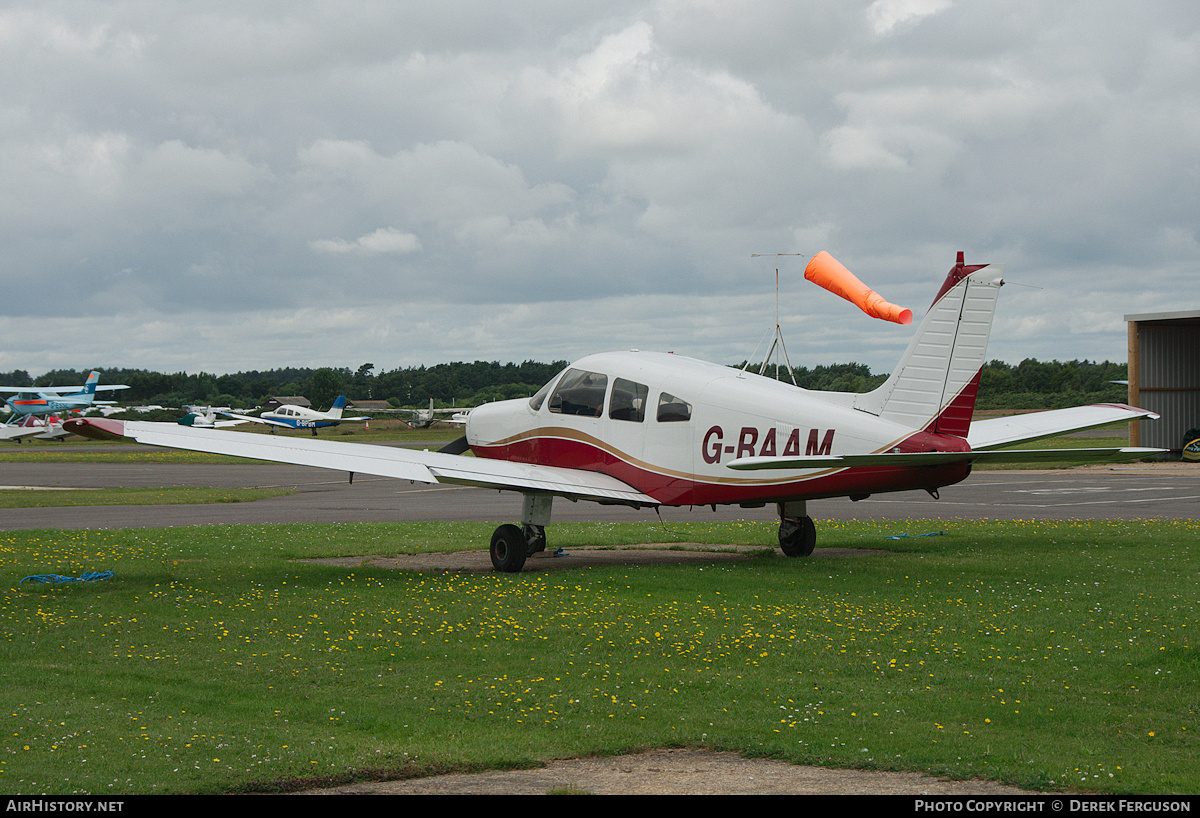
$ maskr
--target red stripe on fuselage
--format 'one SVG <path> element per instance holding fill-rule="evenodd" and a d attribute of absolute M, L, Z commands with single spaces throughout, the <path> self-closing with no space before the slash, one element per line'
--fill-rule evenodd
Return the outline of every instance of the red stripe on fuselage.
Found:
<path fill-rule="evenodd" d="M 473 453 L 480 457 L 600 472 L 620 480 L 668 506 L 775 502 L 787 499 L 815 499 L 919 489 L 934 489 L 961 481 L 970 473 L 970 464 L 965 462 L 935 466 L 905 467 L 882 467 L 822 470 L 802 479 L 769 480 L 737 477 L 720 478 L 656 468 L 651 464 L 642 463 L 585 436 L 576 435 L 571 438 L 538 435 L 515 438 L 494 446 L 472 446 Z M 913 451 L 930 450 L 910 438 Z"/>

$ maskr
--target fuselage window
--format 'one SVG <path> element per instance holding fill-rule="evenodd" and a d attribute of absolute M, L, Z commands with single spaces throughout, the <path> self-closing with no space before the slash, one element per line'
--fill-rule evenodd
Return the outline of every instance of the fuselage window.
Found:
<path fill-rule="evenodd" d="M 661 393 L 658 404 L 657 417 L 657 422 L 685 422 L 690 420 L 692 409 L 690 404 L 668 393 Z"/>
<path fill-rule="evenodd" d="M 610 402 L 609 417 L 616 420 L 642 422 L 645 417 L 645 410 L 648 394 L 648 387 L 644 385 L 621 378 L 615 378 Z"/>
<path fill-rule="evenodd" d="M 549 411 L 556 413 L 592 417 L 601 417 L 607 384 L 607 376 L 599 373 L 570 369 L 560 379 L 550 398 Z"/>

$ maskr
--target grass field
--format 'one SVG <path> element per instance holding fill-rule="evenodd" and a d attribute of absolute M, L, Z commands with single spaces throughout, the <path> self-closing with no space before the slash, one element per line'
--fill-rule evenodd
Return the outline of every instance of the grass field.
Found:
<path fill-rule="evenodd" d="M 887 555 L 788 560 L 774 555 L 771 524 L 556 524 L 554 543 L 572 547 L 670 540 L 763 545 L 763 557 L 736 563 L 495 575 L 427 574 L 297 563 L 298 558 L 482 546 L 492 525 L 443 523 L 216 527 L 149 530 L 3 533 L 0 537 L 0 698 L 0 791 L 8 793 L 168 793 L 278 791 L 351 779 L 534 764 L 537 759 L 622 752 L 657 746 L 699 746 L 815 764 L 997 779 L 1031 788 L 1123 793 L 1195 793 L 1200 787 L 1196 581 L 1200 527 L 1196 522 L 909 522 L 825 524 L 822 546 L 890 549 Z M 114 577 L 94 583 L 39 585 L 22 577 L 109 570 Z M 889 534 L 939 533 L 889 541 Z"/>

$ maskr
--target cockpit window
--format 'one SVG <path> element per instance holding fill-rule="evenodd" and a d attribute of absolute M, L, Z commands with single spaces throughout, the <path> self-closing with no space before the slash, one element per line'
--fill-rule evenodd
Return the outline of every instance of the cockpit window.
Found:
<path fill-rule="evenodd" d="M 569 369 L 559 381 L 550 398 L 549 411 L 556 413 L 592 417 L 601 417 L 607 384 L 607 376 L 600 373 Z"/>
<path fill-rule="evenodd" d="M 657 412 L 657 422 L 685 422 L 690 420 L 692 409 L 690 404 L 674 396 L 664 392 L 660 394 Z"/>
<path fill-rule="evenodd" d="M 648 392 L 648 386 L 620 378 L 615 378 L 610 402 L 609 417 L 612 419 L 639 422 L 644 421 Z"/>

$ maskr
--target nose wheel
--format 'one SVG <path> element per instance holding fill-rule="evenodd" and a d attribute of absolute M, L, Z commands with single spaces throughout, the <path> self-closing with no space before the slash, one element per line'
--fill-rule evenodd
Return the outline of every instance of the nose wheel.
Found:
<path fill-rule="evenodd" d="M 815 548 L 816 538 L 816 532 L 815 525 L 811 517 L 806 516 L 798 519 L 781 519 L 778 535 L 779 545 L 784 554 L 789 557 L 810 556 Z"/>
<path fill-rule="evenodd" d="M 780 520 L 778 532 L 778 542 L 783 553 L 788 557 L 809 556 L 815 548 L 816 538 L 815 525 L 811 517 L 807 515 L 804 501 L 779 504 Z"/>

